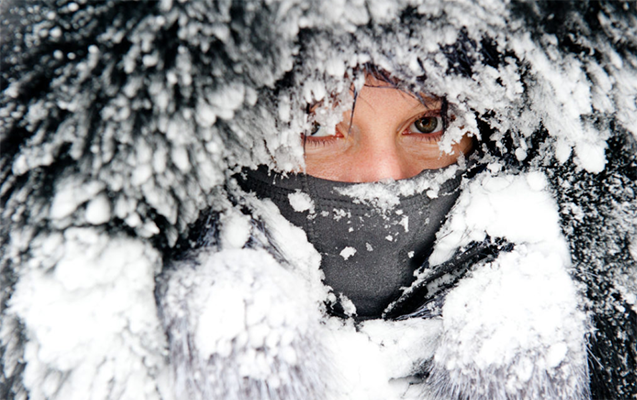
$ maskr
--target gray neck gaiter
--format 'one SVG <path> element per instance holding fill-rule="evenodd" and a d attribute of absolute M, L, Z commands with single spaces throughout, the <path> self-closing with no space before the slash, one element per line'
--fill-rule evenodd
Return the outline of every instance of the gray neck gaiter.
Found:
<path fill-rule="evenodd" d="M 402 287 L 408 287 L 414 279 L 413 273 L 430 255 L 435 239 L 435 235 L 458 197 L 462 171 L 455 165 L 439 170 L 426 170 L 412 178 L 396 181 L 369 183 L 350 183 L 330 181 L 301 174 L 283 175 L 271 172 L 265 167 L 246 171 L 238 178 L 243 190 L 255 192 L 258 197 L 272 199 L 286 219 L 305 230 L 309 240 L 322 256 L 321 267 L 325 275 L 324 283 L 332 288 L 338 300 L 332 305 L 332 313 L 343 316 L 352 316 L 357 320 L 379 318 L 386 307 L 400 296 Z"/>

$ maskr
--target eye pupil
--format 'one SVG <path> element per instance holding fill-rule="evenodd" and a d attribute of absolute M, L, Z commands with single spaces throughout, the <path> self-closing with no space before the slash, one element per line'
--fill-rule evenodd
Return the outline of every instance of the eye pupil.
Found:
<path fill-rule="evenodd" d="M 425 117 L 420 119 L 419 119 L 414 122 L 415 128 L 419 131 L 423 133 L 430 133 L 435 131 L 438 127 L 438 118 L 434 117 Z"/>

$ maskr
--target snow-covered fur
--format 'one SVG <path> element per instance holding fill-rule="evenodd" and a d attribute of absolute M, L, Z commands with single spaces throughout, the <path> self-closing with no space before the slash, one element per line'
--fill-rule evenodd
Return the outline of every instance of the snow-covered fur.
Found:
<path fill-rule="evenodd" d="M 190 399 L 222 398 L 227 399 L 318 399 L 329 398 L 331 368 L 329 352 L 322 342 L 319 305 L 326 293 L 319 272 L 320 256 L 307 241 L 302 230 L 289 224 L 278 214 L 277 229 L 267 240 L 249 217 L 235 210 L 228 210 L 221 218 L 213 220 L 223 234 L 216 240 L 210 239 L 203 248 L 192 251 L 169 264 L 157 290 L 163 321 L 167 332 L 171 363 L 175 372 L 175 387 L 177 393 Z M 258 203 L 253 218 L 277 218 L 278 211 L 272 203 Z M 272 246 L 285 250 L 295 249 L 296 253 L 286 254 L 273 250 Z M 280 246 L 284 240 L 288 246 Z"/>
<path fill-rule="evenodd" d="M 464 191 L 448 224 L 440 233 L 440 239 L 432 257 L 434 261 L 459 242 L 465 244 L 484 235 L 507 238 L 516 246 L 511 252 L 503 253 L 490 264 L 475 268 L 470 278 L 462 280 L 446 298 L 443 313 L 444 332 L 434 358 L 431 378 L 433 387 L 439 398 L 476 398 L 493 399 L 560 398 L 579 399 L 588 397 L 588 375 L 584 339 L 586 318 L 581 311 L 576 286 L 569 276 L 571 267 L 568 246 L 560 232 L 555 203 L 546 189 L 547 182 L 542 174 L 534 172 L 517 176 L 479 176 Z"/>
<path fill-rule="evenodd" d="M 64 1 L 2 2 L 0 109 L 0 313 L 0 398 L 15 399 L 392 399 L 612 399 L 637 398 L 637 144 L 637 15 L 634 2 L 387 1 L 223 1 L 95 2 Z M 349 87 L 361 84 L 363 64 L 384 69 L 410 89 L 446 97 L 452 116 L 442 146 L 448 146 L 467 132 L 478 139 L 477 157 L 484 170 L 463 183 L 462 194 L 442 229 L 430 262 L 434 268 L 473 243 L 500 238 L 513 246 L 475 265 L 441 300 L 439 310 L 428 317 L 393 321 L 375 320 L 359 324 L 329 316 L 325 305 L 335 300 L 321 281 L 320 258 L 301 230 L 283 219 L 274 205 L 240 189 L 232 177 L 242 168 L 264 164 L 282 172 L 303 169 L 301 134 L 316 121 L 328 127 L 351 101 Z"/>

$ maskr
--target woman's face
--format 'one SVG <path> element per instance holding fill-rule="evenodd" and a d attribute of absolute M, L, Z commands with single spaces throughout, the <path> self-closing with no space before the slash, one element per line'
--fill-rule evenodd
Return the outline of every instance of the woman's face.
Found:
<path fill-rule="evenodd" d="M 387 179 L 403 179 L 412 177 L 427 169 L 443 168 L 456 162 L 461 153 L 467 154 L 472 148 L 472 139 L 466 136 L 460 142 L 453 145 L 451 154 L 441 152 L 438 145 L 444 132 L 441 113 L 442 102 L 438 99 L 424 97 L 425 105 L 413 95 L 397 89 L 386 83 L 369 76 L 357 97 L 353 117 L 350 111 L 344 112 L 342 122 L 338 123 L 334 136 L 324 133 L 325 129 L 319 128 L 306 136 L 305 153 L 306 173 L 312 176 L 330 180 L 348 182 L 371 182 Z"/>

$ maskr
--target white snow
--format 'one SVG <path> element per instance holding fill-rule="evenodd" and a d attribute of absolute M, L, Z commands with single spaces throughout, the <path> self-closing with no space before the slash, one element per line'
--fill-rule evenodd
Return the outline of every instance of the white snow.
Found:
<path fill-rule="evenodd" d="M 97 398 L 108 398 L 111 389 L 136 398 L 159 399 L 153 379 L 147 372 L 148 367 L 160 370 L 164 368 L 162 353 L 165 345 L 156 312 L 153 292 L 155 274 L 160 264 L 160 257 L 156 250 L 135 240 L 110 238 L 105 234 L 89 228 L 72 228 L 66 230 L 63 237 L 41 235 L 34 239 L 34 256 L 28 269 L 16 286 L 8 311 L 9 315 L 19 315 L 28 328 L 26 332 L 28 339 L 24 356 L 26 362 L 25 383 L 30 386 L 31 397 L 48 398 L 54 395 L 71 400 L 85 399 L 88 393 Z"/>
<path fill-rule="evenodd" d="M 280 250 L 289 263 L 289 268 L 302 277 L 307 286 L 308 290 L 304 291 L 304 296 L 310 297 L 316 304 L 324 302 L 328 295 L 328 289 L 322 284 L 323 274 L 319 267 L 321 257 L 312 244 L 308 242 L 306 232 L 302 229 L 293 225 L 281 215 L 276 205 L 268 200 L 262 201 L 254 197 L 248 197 L 249 202 L 254 209 L 255 217 L 259 217 L 270 223 L 270 239 Z"/>
<path fill-rule="evenodd" d="M 178 314 L 170 316 L 193 328 L 183 332 L 189 335 L 187 349 L 193 361 L 186 369 L 178 371 L 177 382 L 192 382 L 207 386 L 211 384 L 202 373 L 217 376 L 225 382 L 214 387 L 218 389 L 224 387 L 239 391 L 241 386 L 233 386 L 233 379 L 244 380 L 248 378 L 266 382 L 274 388 L 282 384 L 290 385 L 288 373 L 279 370 L 278 365 L 303 368 L 316 361 L 312 358 L 303 358 L 308 348 L 304 340 L 311 339 L 313 343 L 320 343 L 318 336 L 322 331 L 318 309 L 311 295 L 312 288 L 303 277 L 284 268 L 264 249 L 234 249 L 213 253 L 204 251 L 199 256 L 202 266 L 196 277 L 196 281 L 192 281 L 193 276 L 188 269 L 179 269 L 167 295 L 188 302 L 189 315 Z M 188 292 L 183 298 L 180 292 L 184 290 Z"/>
<path fill-rule="evenodd" d="M 59 182 L 56 188 L 55 196 L 52 201 L 50 212 L 50 218 L 55 219 L 62 219 L 72 214 L 81 204 L 94 197 L 105 187 L 101 182 L 94 181 L 88 182 L 84 182 L 80 179 L 76 178 L 69 178 Z"/>
<path fill-rule="evenodd" d="M 87 206 L 86 211 L 85 217 L 88 222 L 94 225 L 97 225 L 105 223 L 109 221 L 111 217 L 111 207 L 109 199 L 105 193 L 102 193 L 89 202 Z"/>
<path fill-rule="evenodd" d="M 419 193 L 426 192 L 429 197 L 433 198 L 437 197 L 439 189 L 442 184 L 455 176 L 458 169 L 457 165 L 453 165 L 444 169 L 427 171 L 413 178 L 398 181 L 390 180 L 381 182 L 365 183 L 353 185 L 343 188 L 335 187 L 336 191 L 343 195 L 353 198 L 355 202 L 372 205 L 383 211 L 392 210 L 395 206 L 399 204 L 400 198 L 409 196 Z"/>
<path fill-rule="evenodd" d="M 442 328 L 442 321 L 434 319 L 429 320 L 415 319 L 397 322 L 379 321 L 367 321 L 357 329 L 350 325 L 331 318 L 326 327 L 326 343 L 331 354 L 335 356 L 335 366 L 339 372 L 339 377 L 342 381 L 333 397 L 336 400 L 359 399 L 380 400 L 413 398 L 404 394 L 410 390 L 409 380 L 400 379 L 409 375 L 420 360 L 428 358 L 432 356 Z M 417 385 L 412 387 L 414 399 L 423 395 Z"/>
<path fill-rule="evenodd" d="M 570 259 L 569 251 L 562 237 L 557 206 L 551 194 L 546 189 L 546 178 L 538 172 L 521 175 L 499 175 L 483 174 L 472 180 L 462 193 L 456 204 L 449 220 L 437 234 L 438 241 L 430 258 L 430 264 L 436 265 L 447 260 L 455 250 L 474 241 L 481 241 L 488 235 L 494 238 L 505 238 L 512 242 L 531 243 L 550 252 L 555 252 L 566 260 Z"/>
<path fill-rule="evenodd" d="M 399 223 L 404 228 L 405 232 L 409 232 L 409 218 L 408 216 L 404 216 Z"/>
<path fill-rule="evenodd" d="M 532 374 L 540 374 L 535 377 L 536 383 L 546 379 L 545 370 L 551 373 L 573 374 L 573 379 L 577 378 L 576 368 L 584 369 L 587 361 L 585 335 L 587 330 L 585 314 L 581 311 L 577 291 L 560 254 L 547 255 L 523 245 L 519 245 L 513 252 L 501 255 L 494 263 L 475 270 L 469 279 L 464 279 L 447 297 L 443 311 L 443 321 L 445 328 L 445 341 L 436 351 L 435 361 L 451 375 L 474 373 L 480 385 L 488 385 L 504 379 L 513 391 L 523 392 Z M 483 374 L 479 371 L 492 371 L 488 374 Z"/>
<path fill-rule="evenodd" d="M 306 193 L 305 193 L 298 190 L 294 193 L 290 193 L 288 196 L 290 204 L 295 211 L 298 212 L 310 211 L 310 213 L 314 213 L 314 203 L 310 196 Z"/>
<path fill-rule="evenodd" d="M 233 249 L 239 249 L 243 247 L 249 239 L 251 234 L 251 229 L 250 220 L 247 216 L 237 212 L 230 211 L 221 217 L 221 222 L 225 228 L 221 230 L 220 239 L 221 243 L 224 248 Z"/>
<path fill-rule="evenodd" d="M 549 373 L 572 374 L 571 383 L 573 392 L 580 382 L 577 368 L 584 370 L 587 361 L 585 339 L 587 323 L 574 282 L 569 275 L 570 256 L 566 242 L 560 231 L 556 202 L 547 190 L 546 178 L 537 172 L 520 175 L 494 175 L 483 173 L 466 187 L 441 232 L 430 260 L 432 265 L 443 262 L 457 249 L 473 241 L 481 241 L 487 234 L 494 238 L 505 238 L 516 246 L 512 251 L 501 253 L 493 263 L 474 267 L 468 278 L 463 279 L 448 295 L 443 310 L 444 340 L 436 350 L 435 363 L 440 372 L 460 379 L 460 373 L 476 385 L 485 387 L 505 380 L 510 393 L 523 392 L 532 376 L 536 385 L 544 380 L 544 369 Z"/>
<path fill-rule="evenodd" d="M 349 316 L 353 316 L 356 315 L 356 307 L 352 301 L 349 298 L 343 294 L 339 294 L 338 298 L 339 302 L 343 309 L 344 314 Z"/>
<path fill-rule="evenodd" d="M 350 246 L 347 246 L 341 250 L 340 255 L 344 260 L 348 260 L 351 257 L 356 254 L 357 250 L 354 248 Z"/>
<path fill-rule="evenodd" d="M 630 238 L 630 242 L 628 246 L 629 247 L 629 251 L 632 257 L 636 262 L 637 260 L 637 234 L 635 234 Z M 637 216 L 635 216 L 632 222 L 636 227 L 637 225 Z"/>

